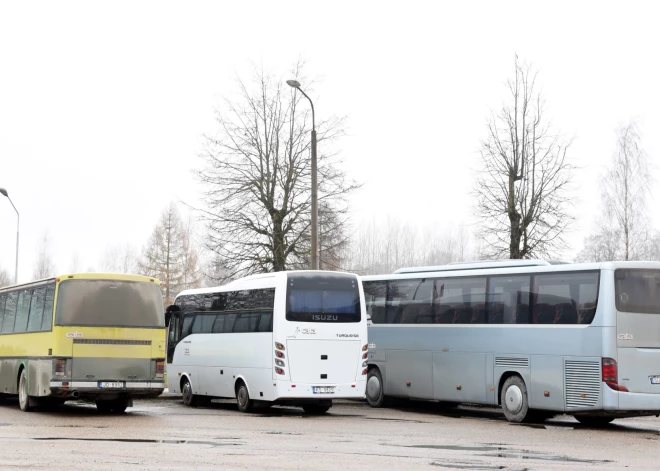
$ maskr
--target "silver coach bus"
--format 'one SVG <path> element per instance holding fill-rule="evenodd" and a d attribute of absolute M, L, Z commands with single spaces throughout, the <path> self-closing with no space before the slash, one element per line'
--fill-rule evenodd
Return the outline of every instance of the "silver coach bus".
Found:
<path fill-rule="evenodd" d="M 530 260 L 488 262 L 402 269 L 394 274 L 362 277 L 367 310 L 372 319 L 369 329 L 369 367 L 366 396 L 371 407 L 380 407 L 390 397 L 502 406 L 507 419 L 513 422 L 541 420 L 560 413 L 570 414 L 583 424 L 604 425 L 617 418 L 660 414 L 660 262 L 614 262 L 591 264 L 562 264 Z"/>

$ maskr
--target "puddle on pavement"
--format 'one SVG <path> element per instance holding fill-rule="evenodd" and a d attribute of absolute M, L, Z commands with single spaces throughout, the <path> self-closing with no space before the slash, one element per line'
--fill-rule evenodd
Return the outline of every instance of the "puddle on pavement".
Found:
<path fill-rule="evenodd" d="M 482 454 L 476 456 L 493 457 L 524 460 L 534 460 L 551 461 L 575 463 L 602 464 L 609 463 L 613 460 L 594 460 L 574 458 L 558 455 L 548 455 L 531 452 L 518 452 L 512 451 L 510 452 L 491 454 Z"/>
<path fill-rule="evenodd" d="M 463 469 L 474 470 L 478 471 L 481 470 L 485 471 L 492 470 L 522 471 L 528 471 L 528 468 L 512 468 L 507 466 L 489 465 L 480 464 L 456 463 L 447 462 L 443 463 L 439 462 L 430 462 L 430 466 L 436 466 L 453 469 Z"/>
<path fill-rule="evenodd" d="M 508 449 L 500 446 L 470 446 L 448 445 L 409 445 L 408 447 L 413 448 L 436 449 L 458 451 L 478 451 L 482 452 L 491 451 L 504 451 Z"/>
<path fill-rule="evenodd" d="M 418 423 L 422 424 L 427 423 L 431 423 L 424 421 L 407 419 L 391 418 L 366 417 L 364 418 L 367 420 L 371 420 L 390 421 L 402 422 L 411 423 Z"/>
<path fill-rule="evenodd" d="M 408 448 L 438 449 L 441 450 L 482 452 L 474 456 L 492 457 L 525 460 L 533 460 L 554 461 L 574 463 L 581 463 L 598 464 L 611 463 L 613 460 L 595 460 L 572 458 L 567 456 L 544 454 L 532 451 L 513 450 L 500 445 L 466 446 L 456 445 L 407 445 Z M 509 469 L 506 467 L 496 467 L 490 468 L 483 466 L 476 464 L 464 469 Z M 437 464 L 439 466 L 446 466 L 450 467 L 449 465 Z"/>
<path fill-rule="evenodd" d="M 7 423 L 0 423 L 0 426 L 8 426 L 11 424 Z"/>
<path fill-rule="evenodd" d="M 265 434 L 274 435 L 292 435 L 297 436 L 304 435 L 301 433 L 288 432 L 274 431 L 267 431 L 269 432 L 264 432 Z"/>
<path fill-rule="evenodd" d="M 538 424 L 523 423 L 513 424 L 513 423 L 508 425 L 537 429 L 556 430 L 574 430 L 575 428 L 574 426 L 566 425 L 567 426 L 562 425 Z"/>
<path fill-rule="evenodd" d="M 81 441 L 104 442 L 138 443 L 174 444 L 202 445 L 221 446 L 225 446 L 240 445 L 240 443 L 221 443 L 209 441 L 181 440 L 164 440 L 142 439 L 111 439 L 79 438 L 57 437 L 46 437 L 44 438 L 33 438 L 33 440 L 42 441 Z"/>

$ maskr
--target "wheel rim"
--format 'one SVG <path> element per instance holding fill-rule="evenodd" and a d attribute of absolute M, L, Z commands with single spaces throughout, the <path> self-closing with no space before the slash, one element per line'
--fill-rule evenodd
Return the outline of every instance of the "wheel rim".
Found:
<path fill-rule="evenodd" d="M 27 403 L 28 397 L 27 399 L 26 382 L 25 374 L 23 373 L 22 373 L 19 384 L 19 400 L 21 408 L 24 409 Z"/>
<path fill-rule="evenodd" d="M 183 392 L 182 394 L 184 403 L 189 404 L 191 400 L 192 394 L 191 388 L 189 383 L 187 382 L 186 382 L 183 387 Z"/>
<path fill-rule="evenodd" d="M 506 390 L 505 399 L 506 406 L 508 410 L 514 413 L 518 413 L 522 409 L 523 403 L 523 394 L 520 388 L 516 385 L 512 385 Z"/>
<path fill-rule="evenodd" d="M 372 400 L 377 400 L 380 395 L 381 384 L 378 378 L 375 375 L 368 379 L 367 386 L 367 393 L 368 397 Z"/>
<path fill-rule="evenodd" d="M 239 407 L 243 408 L 246 406 L 248 398 L 248 394 L 246 388 L 244 387 L 240 387 L 239 389 L 238 396 Z"/>

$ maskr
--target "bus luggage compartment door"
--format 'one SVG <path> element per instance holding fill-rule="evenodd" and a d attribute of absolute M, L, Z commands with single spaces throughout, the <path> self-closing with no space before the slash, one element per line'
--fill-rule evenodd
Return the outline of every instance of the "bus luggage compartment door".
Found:
<path fill-rule="evenodd" d="M 314 384 L 333 384 L 350 383 L 356 381 L 357 369 L 361 358 L 360 341 L 346 340 L 339 341 L 333 340 L 287 340 L 287 347 L 288 354 L 285 362 L 289 368 L 291 381 L 295 383 Z"/>

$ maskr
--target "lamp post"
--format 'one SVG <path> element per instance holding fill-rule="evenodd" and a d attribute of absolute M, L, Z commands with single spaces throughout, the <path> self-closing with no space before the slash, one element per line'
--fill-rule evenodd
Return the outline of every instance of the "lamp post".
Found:
<path fill-rule="evenodd" d="M 4 188 L 0 188 L 0 194 L 1 194 L 8 198 L 17 215 L 17 223 L 16 244 L 15 267 L 15 284 L 18 284 L 17 280 L 18 272 L 18 265 L 19 243 L 19 233 L 20 219 L 20 215 L 13 202 L 9 196 L 7 190 Z"/>
<path fill-rule="evenodd" d="M 310 97 L 302 90 L 299 82 L 295 80 L 287 80 L 288 85 L 298 90 L 309 100 L 312 111 L 312 121 L 311 144 L 312 148 L 311 165 L 311 188 L 312 194 L 311 235 L 311 270 L 319 270 L 318 247 L 318 208 L 317 165 L 317 143 L 315 125 L 315 119 L 314 106 Z"/>

